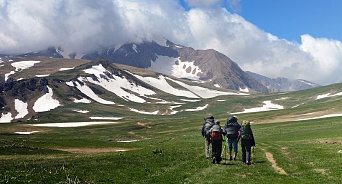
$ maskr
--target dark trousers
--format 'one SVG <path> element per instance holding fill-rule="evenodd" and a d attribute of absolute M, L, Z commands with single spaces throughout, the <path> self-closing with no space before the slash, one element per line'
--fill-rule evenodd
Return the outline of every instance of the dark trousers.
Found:
<path fill-rule="evenodd" d="M 250 157 L 251 159 L 251 153 L 252 141 L 250 140 L 245 140 L 241 139 L 242 156 L 242 162 L 245 163 L 251 163 Z"/>
<path fill-rule="evenodd" d="M 221 156 L 222 150 L 222 140 L 212 140 L 212 155 L 213 159 L 215 156 L 216 161 L 220 162 L 222 160 Z"/>

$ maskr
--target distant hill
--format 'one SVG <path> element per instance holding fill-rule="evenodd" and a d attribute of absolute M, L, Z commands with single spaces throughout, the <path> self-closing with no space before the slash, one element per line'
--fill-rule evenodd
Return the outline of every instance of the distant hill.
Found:
<path fill-rule="evenodd" d="M 320 87 L 320 85 L 302 79 L 292 80 L 286 78 L 282 78 L 280 77 L 273 79 L 248 71 L 245 72 L 260 83 L 267 87 L 268 89 L 271 93 L 276 92 L 282 92 L 295 91 L 309 89 L 313 88 Z"/>
<path fill-rule="evenodd" d="M 93 61 L 87 60 L 65 59 L 56 59 L 39 57 L 28 59 L 22 58 L 22 60 L 5 62 L 0 69 L 0 122 L 21 121 L 31 119 L 52 119 L 61 121 L 74 118 L 85 119 L 89 119 L 94 112 L 88 112 L 92 110 L 96 113 L 126 114 L 128 112 L 134 112 L 138 114 L 171 115 L 186 111 L 196 111 L 206 109 L 210 104 L 202 104 L 194 109 L 188 109 L 187 104 L 220 96 L 250 95 L 238 91 L 220 90 L 214 89 L 197 82 L 192 82 L 188 80 L 184 80 L 165 75 L 148 70 L 119 64 L 115 64 L 105 59 L 98 59 Z"/>

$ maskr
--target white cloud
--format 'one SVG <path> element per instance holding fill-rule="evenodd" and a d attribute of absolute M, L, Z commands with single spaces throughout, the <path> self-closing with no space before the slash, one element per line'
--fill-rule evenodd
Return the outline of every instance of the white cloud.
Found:
<path fill-rule="evenodd" d="M 302 43 L 291 42 L 277 37 L 260 29 L 240 16 L 226 10 L 223 6 L 239 9 L 240 0 L 185 0 L 192 9 L 188 11 L 184 10 L 177 0 L 162 1 L 158 0 L 103 0 L 99 1 L 87 0 L 51 0 L 47 1 L 33 0 L 9 0 L 0 2 L 0 25 L 2 25 L 0 32 L 0 53 L 33 51 L 45 49 L 49 46 L 60 46 L 66 50 L 86 51 L 98 46 L 119 45 L 128 42 L 134 42 L 164 37 L 174 42 L 197 49 L 215 49 L 231 58 L 243 69 L 252 71 L 270 77 L 287 77 L 293 79 L 301 78 L 321 84 L 327 84 L 342 81 L 342 77 L 338 76 L 338 71 L 342 70 L 341 56 L 342 50 L 340 41 L 323 38 L 314 38 L 309 35 L 302 35 Z"/>

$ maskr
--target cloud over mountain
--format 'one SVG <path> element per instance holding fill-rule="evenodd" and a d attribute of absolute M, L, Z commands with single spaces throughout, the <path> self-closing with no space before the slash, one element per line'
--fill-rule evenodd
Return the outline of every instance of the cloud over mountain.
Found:
<path fill-rule="evenodd" d="M 302 43 L 291 42 L 277 37 L 260 29 L 240 16 L 230 12 L 226 9 L 219 7 L 223 3 L 230 3 L 238 8 L 238 1 L 229 1 L 215 0 L 201 1 L 191 0 L 183 1 L 188 3 L 191 9 L 186 11 L 177 0 L 162 1 L 158 0 L 103 0 L 99 1 L 87 0 L 51 0 L 47 1 L 33 0 L 0 0 L 0 23 L 2 27 L 0 31 L 0 53 L 10 53 L 31 51 L 45 49 L 49 46 L 60 46 L 64 49 L 75 51 L 84 52 L 99 46 L 120 45 L 124 43 L 156 39 L 164 37 L 174 42 L 198 49 L 214 49 L 225 54 L 240 65 L 243 69 L 271 77 L 303 78 L 323 85 L 342 81 L 337 72 L 342 69 L 342 50 L 341 41 L 323 38 L 314 38 L 309 35 L 302 35 Z"/>

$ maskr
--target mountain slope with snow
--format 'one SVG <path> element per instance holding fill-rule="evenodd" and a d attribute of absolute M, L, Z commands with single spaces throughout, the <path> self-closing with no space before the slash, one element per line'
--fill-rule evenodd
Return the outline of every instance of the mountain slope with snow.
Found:
<path fill-rule="evenodd" d="M 184 78 L 194 80 L 224 89 L 234 89 L 232 90 L 248 89 L 264 93 L 268 92 L 267 88 L 260 84 L 244 72 L 236 63 L 226 56 L 212 49 L 206 50 L 196 50 L 188 47 L 175 44 L 168 40 L 164 39 L 163 43 L 159 42 L 146 42 L 125 44 L 118 48 L 113 47 L 100 49 L 84 55 L 82 59 L 95 59 L 101 57 L 106 58 L 113 62 L 147 69 L 178 78 Z"/>
<path fill-rule="evenodd" d="M 302 79 L 292 80 L 285 78 L 283 78 L 279 77 L 274 79 L 263 76 L 252 72 L 247 71 L 245 72 L 260 83 L 267 87 L 270 92 L 282 92 L 295 91 L 309 89 L 319 87 L 320 85 Z"/>
<path fill-rule="evenodd" d="M 6 62 L 0 69 L 0 122 L 31 121 L 36 122 L 60 122 L 73 121 L 84 122 L 97 120 L 93 118 L 108 118 L 119 117 L 123 119 L 129 118 L 146 119 L 157 117 L 171 118 L 176 117 L 202 116 L 206 114 L 214 114 L 220 117 L 224 117 L 228 114 L 236 114 L 251 117 L 256 113 L 256 118 L 265 111 L 272 111 L 273 116 L 267 118 L 268 122 L 287 120 L 296 120 L 306 118 L 324 117 L 332 114 L 337 115 L 342 113 L 341 84 L 338 84 L 293 92 L 272 94 L 268 95 L 243 92 L 239 90 L 229 90 L 213 87 L 195 80 L 181 79 L 152 71 L 135 67 L 113 63 L 104 59 L 100 59 L 92 61 L 86 60 L 35 58 L 28 60 L 23 59 L 14 61 Z M 44 73 L 44 77 L 36 75 Z"/>
<path fill-rule="evenodd" d="M 268 89 L 264 86 L 256 81 L 245 73 L 237 64 L 228 57 L 212 49 L 206 50 L 196 50 L 192 48 L 176 44 L 168 40 L 162 38 L 156 42 L 157 41 L 145 41 L 138 43 L 129 43 L 118 46 L 104 47 L 100 47 L 99 49 L 85 53 L 77 53 L 70 51 L 66 51 L 61 48 L 51 47 L 42 51 L 13 55 L 0 54 L 4 62 L 13 61 L 17 61 L 18 58 L 46 57 L 55 58 L 66 58 L 92 60 L 99 58 L 105 58 L 115 63 L 138 67 L 150 70 L 178 78 L 183 78 L 191 80 L 195 80 L 199 82 L 204 83 L 217 88 L 248 91 L 253 92 L 268 93 Z"/>
<path fill-rule="evenodd" d="M 34 118 L 39 118 L 43 112 L 51 112 L 69 108 L 68 113 L 82 113 L 86 116 L 91 113 L 88 109 L 76 108 L 71 108 L 77 104 L 82 103 L 82 107 L 89 106 L 91 109 L 93 105 L 106 107 L 114 110 L 118 109 L 122 111 L 126 110 L 141 114 L 151 114 L 172 115 L 190 110 L 181 107 L 190 103 L 194 103 L 193 99 L 198 99 L 196 102 L 201 103 L 202 100 L 213 98 L 220 96 L 232 96 L 249 95 L 248 93 L 223 91 L 202 87 L 197 82 L 189 84 L 185 81 L 152 72 L 152 76 L 137 74 L 126 69 L 121 69 L 110 62 L 106 60 L 98 60 L 94 61 L 78 62 L 80 65 L 64 70 L 65 66 L 60 66 L 53 69 L 53 72 L 44 77 L 31 76 L 31 77 L 17 78 L 16 72 L 12 75 L 7 75 L 6 71 L 0 71 L 6 74 L 2 77 L 7 81 L 3 81 L 0 86 L 2 93 L 0 97 L 1 105 L 0 122 L 6 122 L 20 120 L 28 120 Z M 29 63 L 30 65 L 17 72 L 35 73 L 45 66 L 49 67 L 52 61 L 48 60 L 43 60 L 38 62 L 22 61 L 15 61 L 7 63 L 8 66 L 16 66 L 23 63 Z M 198 111 L 209 106 L 207 105 L 203 107 L 196 108 Z M 174 104 L 178 105 L 177 110 L 174 110 Z M 7 71 L 13 70 L 7 67 Z M 37 63 L 41 64 L 36 66 Z"/>

